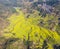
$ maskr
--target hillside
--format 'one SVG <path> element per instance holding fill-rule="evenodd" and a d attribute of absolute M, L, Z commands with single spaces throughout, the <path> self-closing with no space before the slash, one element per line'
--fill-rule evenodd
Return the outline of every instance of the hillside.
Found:
<path fill-rule="evenodd" d="M 31 17 L 32 15 L 28 18 L 25 17 L 24 13 L 21 10 L 16 9 L 18 13 L 18 15 L 17 14 L 14 14 L 8 18 L 7 18 L 9 21 L 10 22 L 10 25 L 9 26 L 8 25 L 6 29 L 4 29 L 4 34 L 3 35 L 5 38 L 8 38 L 6 40 L 8 40 L 8 43 L 6 44 L 7 46 L 6 47 L 4 46 L 5 48 L 7 48 L 7 49 L 12 49 L 16 47 L 16 49 L 18 48 L 19 49 L 19 48 L 22 48 L 22 49 L 45 49 L 46 47 L 47 49 L 54 49 L 55 47 L 54 47 L 56 45 L 57 46 L 57 45 L 60 45 L 60 35 L 58 35 L 58 33 L 56 31 L 51 31 L 52 30 L 47 29 L 37 25 L 39 24 L 39 20 L 41 19 L 39 18 L 40 16 L 38 17 L 37 16 L 34 18 L 34 16 L 33 17 Z M 17 44 L 16 45 L 12 47 L 12 45 Z M 13 42 L 14 41 L 16 40 L 16 43 Z M 18 40 L 15 39 L 17 38 Z M 11 44 L 9 44 L 10 42 Z M 18 47 L 17 45 L 19 45 Z M 18 42 L 20 42 L 18 43 Z M 12 41 L 11 41 L 12 40 Z M 10 41 L 11 41 L 11 42 Z M 12 42 L 12 43 L 11 43 Z M 45 46 L 44 45 L 45 45 Z M 10 47 L 11 46 L 11 47 Z M 59 47 L 58 48 L 59 48 Z"/>
<path fill-rule="evenodd" d="M 60 49 L 60 0 L 0 0 L 0 49 Z"/>

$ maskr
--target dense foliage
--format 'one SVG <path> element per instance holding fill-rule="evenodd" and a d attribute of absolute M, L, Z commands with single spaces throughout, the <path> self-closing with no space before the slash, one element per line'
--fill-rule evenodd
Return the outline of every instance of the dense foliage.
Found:
<path fill-rule="evenodd" d="M 18 13 L 17 14 L 14 14 L 11 17 L 7 19 L 9 20 L 10 24 L 4 31 L 5 33 L 4 33 L 4 37 L 6 37 L 6 38 L 19 38 L 19 40 L 20 42 L 19 43 L 22 43 L 22 45 L 19 45 L 19 46 L 21 46 L 20 48 L 22 47 L 24 49 L 25 48 L 25 49 L 30 49 L 31 48 L 31 49 L 45 49 L 46 47 L 47 49 L 53 49 L 55 44 L 56 45 L 57 44 L 60 45 L 60 35 L 59 36 L 57 32 L 54 31 L 51 31 L 51 30 L 45 28 L 40 26 L 40 25 L 38 25 L 41 18 L 41 17 L 40 15 L 38 15 L 39 12 L 36 11 L 36 12 L 33 13 L 34 13 L 29 15 L 29 17 L 27 18 L 25 17 L 26 15 L 21 10 L 20 11 L 18 9 L 16 9 Z M 18 48 L 18 45 L 16 49 Z M 22 47 L 23 44 L 24 46 Z M 47 20 L 47 19 L 44 19 Z M 7 49 L 8 49 L 8 46 Z M 11 46 L 10 49 L 11 49 Z M 17 41 L 17 42 L 19 42 Z"/>
<path fill-rule="evenodd" d="M 60 49 L 60 37 L 59 39 L 60 35 L 60 0 L 0 0 L 0 49 Z"/>

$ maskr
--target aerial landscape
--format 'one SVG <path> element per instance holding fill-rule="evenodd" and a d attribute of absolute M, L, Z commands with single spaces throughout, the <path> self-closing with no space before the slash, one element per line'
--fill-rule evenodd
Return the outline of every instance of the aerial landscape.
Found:
<path fill-rule="evenodd" d="M 60 0 L 0 0 L 0 49 L 60 49 Z"/>

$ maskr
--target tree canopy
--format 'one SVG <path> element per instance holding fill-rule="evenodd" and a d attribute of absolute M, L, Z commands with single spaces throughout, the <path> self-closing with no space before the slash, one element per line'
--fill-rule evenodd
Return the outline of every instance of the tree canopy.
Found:
<path fill-rule="evenodd" d="M 10 25 L 9 26 L 8 25 L 6 29 L 4 29 L 4 31 L 5 33 L 4 33 L 4 37 L 7 37 L 8 38 L 9 37 L 10 38 L 11 37 L 22 39 L 22 40 L 25 39 L 26 41 L 29 40 L 29 41 L 32 41 L 36 43 L 38 42 L 39 44 L 38 46 L 35 47 L 40 47 L 40 48 L 43 47 L 43 44 L 46 39 L 48 46 L 49 49 L 53 49 L 52 45 L 54 45 L 54 44 L 60 44 L 60 37 L 57 32 L 54 31 L 52 31 L 48 29 L 46 29 L 38 25 L 39 24 L 39 21 L 41 17 L 42 16 L 36 15 L 36 13 L 30 15 L 29 18 L 27 18 L 25 17 L 26 15 L 20 10 L 19 9 L 16 9 L 17 12 L 19 12 L 17 14 L 15 13 L 15 14 L 11 15 L 11 17 L 7 18 L 9 21 L 10 22 Z M 29 36 L 29 39 L 28 39 L 28 36 Z M 38 13 L 38 12 L 37 12 Z M 38 17 L 37 16 L 38 16 Z M 38 42 L 39 41 L 39 42 Z M 53 42 L 52 42 L 53 41 Z"/>

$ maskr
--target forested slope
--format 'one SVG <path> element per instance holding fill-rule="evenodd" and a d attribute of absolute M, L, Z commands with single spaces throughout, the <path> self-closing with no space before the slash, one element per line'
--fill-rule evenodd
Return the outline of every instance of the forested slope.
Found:
<path fill-rule="evenodd" d="M 40 20 L 41 16 L 39 16 L 37 17 L 37 15 L 34 16 L 31 14 L 30 17 L 26 18 L 25 15 L 21 10 L 18 9 L 15 10 L 18 12 L 17 14 L 14 14 L 11 17 L 7 18 L 9 21 L 10 22 L 10 25 L 9 26 L 8 25 L 6 29 L 4 29 L 4 35 L 3 35 L 5 38 L 10 39 L 8 40 L 7 47 L 6 47 L 7 49 L 19 49 L 20 48 L 20 49 L 54 49 L 55 48 L 55 46 L 58 48 L 60 44 L 60 35 L 56 31 L 51 31 L 52 30 L 46 29 L 46 28 L 40 26 L 40 25 L 38 25 L 39 24 L 39 20 Z M 16 43 L 15 43 L 16 45 L 14 46 L 14 42 L 13 41 L 15 41 Z M 16 39 L 19 39 L 17 41 L 15 41 Z M 10 38 L 12 38 L 12 41 L 11 40 Z M 10 42 L 11 44 L 9 44 Z M 18 43 L 18 42 L 20 42 Z M 18 46 L 18 45 L 20 45 Z M 15 40 L 14 39 L 15 39 Z M 12 43 L 11 42 L 12 42 Z"/>
<path fill-rule="evenodd" d="M 60 49 L 60 0 L 0 0 L 0 49 Z"/>

